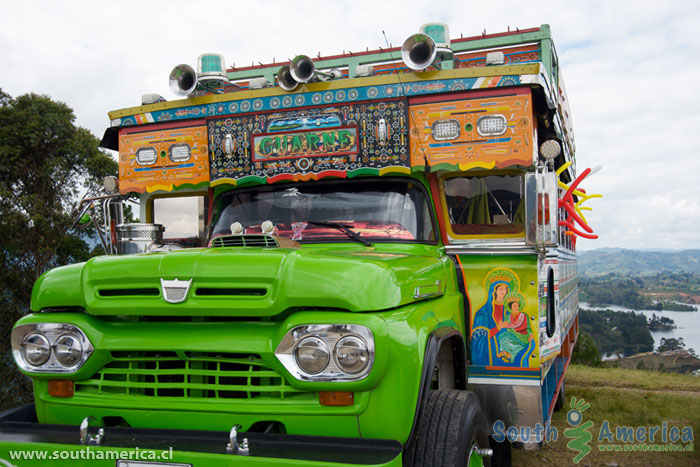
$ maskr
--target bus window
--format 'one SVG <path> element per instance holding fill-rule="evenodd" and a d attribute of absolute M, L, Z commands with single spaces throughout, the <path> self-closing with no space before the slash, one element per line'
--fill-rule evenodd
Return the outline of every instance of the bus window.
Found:
<path fill-rule="evenodd" d="M 164 237 L 165 243 L 171 243 L 186 247 L 192 247 L 201 246 L 206 225 L 208 206 L 208 196 L 192 196 L 178 197 L 161 197 L 153 200 L 153 214 L 154 222 L 165 226 Z"/>
<path fill-rule="evenodd" d="M 489 176 L 451 177 L 444 180 L 444 189 L 447 211 L 452 233 L 458 236 L 467 235 L 517 235 L 523 233 L 524 217 L 523 188 L 523 177 L 518 175 L 487 175 Z"/>

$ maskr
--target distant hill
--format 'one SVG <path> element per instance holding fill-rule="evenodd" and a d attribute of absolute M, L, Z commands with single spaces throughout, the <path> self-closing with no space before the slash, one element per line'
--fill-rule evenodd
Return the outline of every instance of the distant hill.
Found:
<path fill-rule="evenodd" d="M 616 273 L 621 275 L 640 276 L 654 275 L 661 272 L 682 272 L 700 274 L 700 250 L 670 250 L 660 251 L 634 250 L 611 248 L 603 248 L 579 253 L 579 273 L 583 275 L 592 276 L 604 275 L 610 273 Z"/>

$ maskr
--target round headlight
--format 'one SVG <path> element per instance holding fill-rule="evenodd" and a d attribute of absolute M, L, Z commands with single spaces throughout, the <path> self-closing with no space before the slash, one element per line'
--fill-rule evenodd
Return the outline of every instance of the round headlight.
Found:
<path fill-rule="evenodd" d="M 83 347 L 79 338 L 72 334 L 64 334 L 57 339 L 53 347 L 56 360 L 62 365 L 66 367 L 71 367 L 77 364 L 82 359 L 83 351 Z"/>
<path fill-rule="evenodd" d="M 324 341 L 316 337 L 306 337 L 299 342 L 296 347 L 294 353 L 296 362 L 300 369 L 309 374 L 317 374 L 324 370 L 328 364 L 330 359 L 330 353 L 328 348 Z"/>
<path fill-rule="evenodd" d="M 339 369 L 350 374 L 356 374 L 362 372 L 367 366 L 369 362 L 369 352 L 366 343 L 360 338 L 353 336 L 348 336 L 339 340 L 335 347 L 335 361 Z"/>
<path fill-rule="evenodd" d="M 20 346 L 21 355 L 25 362 L 33 366 L 40 366 L 47 362 L 50 356 L 51 349 L 49 341 L 43 334 L 33 333 L 24 338 Z"/>

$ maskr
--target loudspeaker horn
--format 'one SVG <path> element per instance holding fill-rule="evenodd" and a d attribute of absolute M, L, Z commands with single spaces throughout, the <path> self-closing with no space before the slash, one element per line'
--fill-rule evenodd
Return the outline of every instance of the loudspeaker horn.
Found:
<path fill-rule="evenodd" d="M 288 91 L 292 91 L 298 87 L 300 83 L 291 76 L 290 67 L 286 65 L 280 68 L 276 76 L 277 83 L 283 90 Z"/>
<path fill-rule="evenodd" d="M 404 42 L 401 49 L 402 59 L 408 68 L 418 71 L 423 70 L 429 66 L 434 62 L 437 55 L 437 49 L 435 43 L 431 37 L 426 34 L 419 33 L 409 36 Z"/>
<path fill-rule="evenodd" d="M 198 81 L 196 72 L 192 67 L 186 64 L 181 64 L 175 67 L 174 67 L 169 76 L 169 86 L 173 93 L 183 96 L 191 94 L 196 89 Z"/>
<path fill-rule="evenodd" d="M 290 64 L 290 73 L 293 79 L 298 82 L 305 83 L 310 81 L 314 77 L 315 71 L 315 66 L 313 60 L 309 57 L 305 55 L 297 55 Z"/>

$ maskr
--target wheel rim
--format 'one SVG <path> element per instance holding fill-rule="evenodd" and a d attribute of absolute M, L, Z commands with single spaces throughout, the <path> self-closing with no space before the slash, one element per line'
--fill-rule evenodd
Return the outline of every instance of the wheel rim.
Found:
<path fill-rule="evenodd" d="M 483 459 L 481 455 L 477 451 L 477 446 L 475 442 L 471 446 L 469 453 L 467 461 L 467 467 L 483 467 Z"/>

